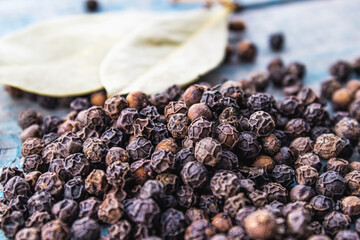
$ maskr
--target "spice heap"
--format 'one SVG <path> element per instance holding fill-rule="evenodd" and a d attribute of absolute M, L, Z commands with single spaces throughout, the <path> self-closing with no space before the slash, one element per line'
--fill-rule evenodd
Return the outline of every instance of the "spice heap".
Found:
<path fill-rule="evenodd" d="M 360 162 L 349 162 L 360 136 L 360 107 L 350 107 L 350 112 L 336 112 L 331 118 L 326 108 L 324 101 L 309 88 L 302 88 L 278 103 L 270 94 L 261 92 L 270 81 L 285 83 L 287 77 L 280 78 L 275 72 L 285 70 L 300 79 L 304 74 L 304 67 L 300 64 L 293 64 L 286 68 L 274 61 L 269 65 L 270 73 L 252 77 L 250 81 L 228 82 L 212 88 L 204 83 L 189 86 L 185 91 L 174 85 L 166 91 L 149 97 L 141 91 L 132 92 L 125 97 L 117 95 L 106 100 L 103 107 L 97 106 L 89 107 L 87 99 L 77 98 L 71 104 L 72 112 L 63 119 L 53 116 L 43 117 L 35 111 L 29 109 L 19 116 L 19 124 L 24 130 L 22 137 L 24 142 L 21 150 L 23 170 L 12 167 L 3 167 L 0 179 L 5 196 L 0 200 L 1 228 L 7 237 L 18 239 L 101 239 L 105 240 L 116 239 L 301 239 L 359 239 L 360 221 L 356 219 L 360 212 Z M 360 88 L 359 81 L 351 81 L 345 89 L 355 100 Z M 100 237 L 100 224 L 110 224 L 107 234 Z M 355 224 L 355 230 L 350 230 L 351 224 Z M 358 104 L 356 99 L 351 106 Z"/>

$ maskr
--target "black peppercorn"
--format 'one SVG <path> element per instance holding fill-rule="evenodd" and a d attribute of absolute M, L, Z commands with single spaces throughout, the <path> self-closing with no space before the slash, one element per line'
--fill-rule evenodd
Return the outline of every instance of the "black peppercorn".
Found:
<path fill-rule="evenodd" d="M 138 137 L 133 140 L 127 145 L 126 149 L 128 152 L 133 161 L 137 161 L 136 160 L 149 158 L 153 150 L 153 147 L 150 141 L 142 137 Z"/>
<path fill-rule="evenodd" d="M 237 176 L 234 172 L 223 170 L 222 171 L 218 171 L 213 177 L 211 180 L 210 184 L 211 190 L 214 195 L 219 198 L 225 198 L 225 199 L 234 195 L 239 191 L 240 186 L 240 182 Z"/>
<path fill-rule="evenodd" d="M 351 223 L 350 217 L 342 213 L 335 211 L 333 211 L 325 216 L 323 221 L 323 225 L 327 234 L 331 236 L 332 236 L 336 235 L 339 231 L 344 230 L 350 227 L 350 223 Z"/>
<path fill-rule="evenodd" d="M 160 213 L 160 209 L 159 207 L 154 200 L 150 198 L 151 199 L 131 199 L 124 203 L 124 209 L 130 219 L 134 222 L 140 224 L 144 224 L 150 227 L 152 227 L 155 222 L 154 221 L 158 218 Z"/>
<path fill-rule="evenodd" d="M 47 223 L 41 227 L 41 239 L 56 240 L 61 239 L 66 240 L 70 240 L 71 235 L 70 232 L 69 228 L 67 227 L 65 223 L 64 224 L 61 220 L 55 219 L 57 220 L 53 220 Z"/>
<path fill-rule="evenodd" d="M 311 186 L 301 185 L 297 185 L 293 187 L 290 192 L 290 198 L 291 202 L 299 201 L 303 201 L 308 202 L 316 195 L 315 191 Z"/>
<path fill-rule="evenodd" d="M 287 187 L 294 183 L 294 179 L 295 173 L 294 169 L 284 164 L 280 164 L 282 165 L 276 165 L 273 170 L 271 175 L 274 180 L 279 183 L 285 187 Z"/>
<path fill-rule="evenodd" d="M 161 214 L 161 218 L 160 222 L 161 226 L 161 233 L 164 238 L 176 238 L 183 234 L 185 230 L 186 225 L 186 220 L 185 216 L 181 211 L 171 208 L 170 208 Z"/>
<path fill-rule="evenodd" d="M 352 69 L 351 65 L 347 62 L 340 60 L 331 66 L 329 70 L 331 74 L 339 80 L 343 82 L 347 80 L 351 74 L 352 73 Z"/>
<path fill-rule="evenodd" d="M 81 218 L 75 221 L 72 225 L 71 232 L 72 232 L 72 236 L 74 240 L 95 240 L 99 239 L 100 235 L 100 227 L 98 223 L 94 220 L 90 218 L 86 217 L 85 218 Z"/>
<path fill-rule="evenodd" d="M 324 195 L 329 197 L 338 198 L 342 197 L 342 196 L 345 191 L 346 184 L 344 178 L 338 173 L 334 171 L 329 171 L 320 175 L 316 183 L 316 192 L 319 194 Z"/>
<path fill-rule="evenodd" d="M 66 223 L 70 224 L 77 218 L 78 212 L 78 204 L 74 200 L 66 199 L 65 199 L 58 202 L 53 206 L 51 211 L 53 216 L 57 219 L 58 219 Z"/>

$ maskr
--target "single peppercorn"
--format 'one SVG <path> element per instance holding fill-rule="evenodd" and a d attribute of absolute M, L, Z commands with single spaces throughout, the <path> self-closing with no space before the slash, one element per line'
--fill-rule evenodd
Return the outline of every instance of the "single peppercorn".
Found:
<path fill-rule="evenodd" d="M 314 185 L 317 180 L 319 175 L 318 171 L 314 168 L 308 165 L 303 165 L 305 166 L 300 166 L 300 167 L 296 169 L 296 175 L 295 175 L 297 183 L 303 185 L 310 185 L 308 186 Z"/>
<path fill-rule="evenodd" d="M 4 187 L 8 181 L 13 177 L 18 176 L 22 178 L 24 178 L 24 173 L 16 167 L 9 167 L 3 166 L 1 169 L 0 178 L 0 182 Z"/>
<path fill-rule="evenodd" d="M 225 199 L 234 195 L 239 191 L 240 186 L 240 182 L 237 175 L 234 172 L 230 171 L 223 170 L 215 173 L 211 180 L 210 185 L 211 190 L 214 195 L 219 198 L 225 198 Z"/>
<path fill-rule="evenodd" d="M 125 203 L 124 204 L 124 209 L 130 219 L 134 222 L 140 224 L 144 224 L 150 227 L 152 227 L 156 218 L 159 217 L 160 212 L 160 208 L 159 207 L 153 199 L 149 198 L 150 199 L 130 199 Z"/>
<path fill-rule="evenodd" d="M 222 148 L 220 144 L 217 140 L 210 138 L 212 137 L 208 137 L 203 139 L 196 143 L 194 154 L 195 154 L 195 158 L 200 162 L 206 165 L 213 166 L 214 166 L 221 160 L 222 154 Z"/>
<path fill-rule="evenodd" d="M 290 192 L 290 201 L 293 202 L 298 201 L 302 201 L 309 202 L 316 194 L 314 190 L 311 186 L 301 185 L 297 185 L 293 187 Z"/>
<path fill-rule="evenodd" d="M 216 128 L 216 137 L 217 139 L 223 147 L 232 150 L 230 149 L 234 149 L 238 142 L 239 134 L 238 130 L 233 126 L 229 124 L 225 123 L 221 124 Z"/>
<path fill-rule="evenodd" d="M 169 131 L 173 137 L 175 139 L 179 139 L 184 138 L 187 134 L 188 130 L 189 120 L 186 116 L 185 114 L 173 114 L 170 118 L 167 125 Z"/>
<path fill-rule="evenodd" d="M 20 211 L 7 211 L 3 216 L 2 214 L 1 223 L 1 229 L 2 229 L 5 236 L 6 237 L 12 239 L 13 239 L 16 233 L 22 228 L 24 224 L 24 220 L 23 217 L 24 217 Z"/>
<path fill-rule="evenodd" d="M 360 99 L 356 99 L 355 102 L 354 100 L 350 106 L 349 110 L 350 116 L 358 121 L 360 121 Z"/>
<path fill-rule="evenodd" d="M 235 216 L 239 209 L 240 209 L 249 205 L 250 205 L 250 200 L 243 194 L 245 193 L 239 193 L 235 195 L 226 199 L 224 205 L 223 209 L 226 214 L 227 214 L 231 217 L 235 217 Z"/>
<path fill-rule="evenodd" d="M 160 225 L 161 223 L 161 235 L 165 238 L 175 238 L 179 237 L 184 233 L 186 225 L 186 220 L 185 216 L 181 211 L 171 208 L 170 208 L 161 214 Z"/>
<path fill-rule="evenodd" d="M 184 165 L 184 166 L 181 171 L 181 177 L 184 183 L 188 185 L 193 188 L 198 188 L 202 187 L 206 183 L 208 174 L 206 168 L 199 162 L 189 162 Z"/>
<path fill-rule="evenodd" d="M 65 223 L 71 224 L 77 217 L 78 213 L 78 203 L 73 200 L 67 199 L 65 199 L 58 202 L 53 206 L 51 211 L 53 216 L 57 219 L 58 219 L 64 222 Z"/>
<path fill-rule="evenodd" d="M 335 157 L 342 151 L 343 147 L 343 143 L 339 137 L 338 137 L 333 134 L 321 134 L 316 140 L 314 147 L 314 153 L 325 159 L 329 159 Z"/>
<path fill-rule="evenodd" d="M 87 217 L 96 220 L 98 220 L 98 214 L 97 214 L 100 204 L 101 206 L 101 201 L 98 199 L 94 197 L 91 197 L 87 199 L 80 202 L 78 206 L 79 208 L 79 218 L 82 218 Z"/>
<path fill-rule="evenodd" d="M 245 40 L 243 40 L 237 44 L 237 53 L 240 60 L 246 62 L 252 62 L 255 60 L 257 53 L 257 48 L 254 44 L 249 41 Z"/>
<path fill-rule="evenodd" d="M 25 180 L 25 179 L 19 176 L 14 176 L 8 180 L 4 186 L 3 191 L 4 196 L 6 200 L 10 201 L 20 195 L 26 196 L 30 196 L 31 192 L 30 186 Z"/>
<path fill-rule="evenodd" d="M 161 149 L 154 151 L 154 152 L 151 156 L 150 166 L 155 172 L 160 173 L 173 169 L 175 165 L 175 157 L 173 153 L 170 150 L 166 149 Z"/>
<path fill-rule="evenodd" d="M 287 96 L 280 105 L 280 111 L 282 115 L 290 117 L 296 117 L 301 116 L 304 110 L 304 105 L 297 97 L 293 96 Z"/>
<path fill-rule="evenodd" d="M 342 213 L 335 211 L 333 211 L 325 216 L 323 221 L 323 225 L 327 234 L 331 236 L 332 236 L 336 235 L 339 231 L 344 230 L 350 227 L 350 223 L 351 223 L 350 217 Z"/>
<path fill-rule="evenodd" d="M 347 110 L 349 105 L 351 104 L 352 99 L 351 94 L 349 90 L 345 88 L 340 88 L 333 93 L 331 99 L 332 106 L 334 110 Z"/>
<path fill-rule="evenodd" d="M 335 171 L 344 176 L 349 172 L 349 162 L 343 159 L 339 158 L 332 158 L 328 160 L 325 167 L 325 171 Z"/>
<path fill-rule="evenodd" d="M 186 102 L 180 101 L 176 101 L 178 102 L 172 101 L 174 102 L 171 102 L 167 105 L 165 106 L 164 111 L 164 116 L 168 119 L 174 114 L 180 113 L 187 114 L 188 110 L 188 108 L 185 103 Z"/>
<path fill-rule="evenodd" d="M 360 196 L 360 172 L 356 170 L 351 172 L 347 173 L 344 178 L 346 183 L 346 192 L 350 195 Z"/>
<path fill-rule="evenodd" d="M 283 47 L 285 41 L 284 36 L 281 32 L 277 33 L 274 33 L 270 35 L 269 40 L 269 44 L 272 50 L 275 51 L 280 51 L 284 48 Z"/>
<path fill-rule="evenodd" d="M 209 121 L 202 117 L 195 119 L 190 125 L 188 129 L 188 137 L 192 140 L 196 142 L 200 141 L 202 139 L 207 137 L 211 137 L 213 134 L 213 130 L 214 126 L 212 122 Z"/>
<path fill-rule="evenodd" d="M 329 171 L 320 175 L 316 183 L 316 192 L 319 194 L 324 195 L 329 197 L 338 198 L 342 197 L 342 196 L 345 191 L 346 184 L 344 178 L 338 173 L 334 171 Z"/>
<path fill-rule="evenodd" d="M 271 238 L 275 236 L 277 231 L 277 227 L 276 220 L 272 213 L 266 210 L 257 210 L 248 216 L 245 221 L 245 226 L 247 234 L 252 238 L 257 239 L 267 239 Z"/>
<path fill-rule="evenodd" d="M 239 141 L 237 145 L 237 151 L 238 149 L 240 155 L 245 158 L 248 159 L 256 157 L 260 152 L 262 148 L 261 145 L 257 139 L 255 134 L 251 132 L 241 132 L 239 137 Z"/>
<path fill-rule="evenodd" d="M 288 201 L 288 193 L 287 189 L 280 184 L 275 182 L 271 182 L 264 185 L 263 190 L 267 194 L 268 202 L 272 202 L 272 201 L 276 200 L 280 202 L 285 203 Z"/>
<path fill-rule="evenodd" d="M 99 239 L 100 235 L 100 227 L 98 223 L 94 220 L 86 217 L 85 218 L 81 218 L 77 220 L 73 223 L 71 228 L 72 236 L 74 240 L 95 240 Z"/>
<path fill-rule="evenodd" d="M 146 107 L 147 103 L 147 96 L 144 92 L 140 91 L 133 91 L 135 92 L 131 92 L 127 95 L 126 100 L 127 101 L 130 108 L 133 108 L 138 110 L 139 111 L 145 107 Z"/>
<path fill-rule="evenodd" d="M 295 168 L 298 168 L 302 166 L 306 166 L 306 165 L 310 166 L 314 168 L 319 172 L 322 166 L 320 159 L 316 154 L 309 152 L 310 153 L 306 153 L 301 155 L 300 154 L 295 163 Z"/>
<path fill-rule="evenodd" d="M 115 187 L 121 187 L 126 186 L 124 185 L 132 180 L 132 179 L 130 167 L 129 163 L 125 162 L 117 161 L 109 165 L 106 170 L 106 174 L 107 182 L 111 185 Z"/>
<path fill-rule="evenodd" d="M 314 142 L 308 137 L 298 137 L 292 141 L 289 147 L 295 155 L 296 156 L 302 155 L 306 153 L 312 152 L 314 149 Z"/>
<path fill-rule="evenodd" d="M 275 123 L 272 118 L 267 112 L 261 111 L 256 111 L 250 116 L 249 120 L 249 124 L 252 132 L 256 134 L 256 135 L 260 137 L 265 136 L 269 136 L 267 135 L 271 134 L 275 127 Z"/>
<path fill-rule="evenodd" d="M 54 198 L 58 198 L 63 194 L 64 182 L 59 175 L 53 172 L 48 172 L 41 174 L 37 181 L 35 187 L 35 191 L 38 192 L 44 191 L 50 193 Z"/>
<path fill-rule="evenodd" d="M 208 239 L 212 236 L 215 235 L 216 231 L 215 227 L 205 219 L 200 219 L 202 220 L 195 221 L 190 224 L 186 229 L 185 234 L 185 240 Z"/>
<path fill-rule="evenodd" d="M 352 69 L 351 65 L 348 62 L 341 60 L 339 61 L 338 61 L 331 66 L 329 70 L 331 74 L 337 78 L 339 80 L 343 82 L 347 80 L 351 74 L 352 73 Z"/>
<path fill-rule="evenodd" d="M 335 236 L 334 240 L 342 240 L 347 239 L 358 240 L 360 239 L 359 234 L 352 230 L 342 230 L 338 232 Z"/>
<path fill-rule="evenodd" d="M 275 162 L 274 161 L 271 157 L 264 155 L 260 155 L 256 157 L 252 164 L 253 167 L 263 167 L 267 172 L 271 173 L 273 170 L 275 166 Z"/>
<path fill-rule="evenodd" d="M 36 228 L 24 228 L 22 229 L 16 233 L 15 238 L 15 240 L 40 240 L 40 230 Z"/>
<path fill-rule="evenodd" d="M 128 144 L 126 148 L 132 160 L 135 161 L 140 159 L 144 159 L 149 158 L 153 150 L 153 147 L 150 141 L 142 137 L 137 137 Z"/>
<path fill-rule="evenodd" d="M 292 211 L 287 215 L 286 222 L 290 232 L 291 233 L 301 239 L 307 237 L 311 235 L 311 231 L 310 227 L 311 217 L 310 213 L 307 210 L 300 208 Z"/>
<path fill-rule="evenodd" d="M 69 228 L 67 227 L 65 223 L 64 224 L 61 220 L 55 219 L 57 220 L 53 220 L 47 223 L 41 227 L 41 239 L 56 240 L 61 239 L 66 240 L 70 240 L 71 235 L 70 232 Z"/>
<path fill-rule="evenodd" d="M 280 164 L 282 165 L 276 165 L 273 170 L 271 176 L 275 181 L 279 183 L 285 187 L 289 187 L 294 182 L 295 172 L 291 167 L 284 164 Z"/>
<path fill-rule="evenodd" d="M 89 161 L 84 154 L 80 153 L 74 153 L 76 154 L 72 154 L 65 158 L 64 163 L 64 167 L 69 176 L 73 177 L 77 176 L 86 177 L 90 170 L 90 163 Z"/>
<path fill-rule="evenodd" d="M 30 197 L 27 204 L 28 204 L 28 210 L 30 215 L 32 215 L 36 212 L 46 212 L 50 213 L 54 203 L 54 198 L 47 192 L 38 192 L 40 193 L 35 193 L 34 195 Z"/>
<path fill-rule="evenodd" d="M 96 196 L 101 196 L 106 192 L 108 188 L 108 184 L 107 177 L 104 171 L 98 169 L 94 169 L 87 177 L 85 181 L 85 190 L 90 194 L 92 194 Z"/>
<path fill-rule="evenodd" d="M 42 118 L 41 114 L 34 110 L 30 109 L 29 109 L 22 112 L 20 113 L 18 117 L 18 125 L 23 129 L 25 129 L 29 127 L 34 124 L 36 124 L 40 125 L 42 122 Z"/>
<path fill-rule="evenodd" d="M 123 209 L 121 204 L 118 199 L 115 198 L 111 196 L 107 196 L 104 200 L 99 207 L 98 212 L 98 218 L 103 222 L 109 224 L 113 224 L 117 222 L 123 215 Z"/>
<path fill-rule="evenodd" d="M 130 157 L 128 152 L 124 149 L 120 147 L 113 147 L 109 149 L 106 155 L 105 161 L 107 165 L 108 166 L 109 166 L 113 163 L 118 161 L 123 162 L 129 162 Z"/>
<path fill-rule="evenodd" d="M 180 206 L 185 208 L 189 208 L 195 205 L 196 201 L 197 201 L 197 197 L 194 193 L 194 191 L 191 187 L 187 186 L 180 186 L 180 187 L 176 193 L 177 201 Z"/>

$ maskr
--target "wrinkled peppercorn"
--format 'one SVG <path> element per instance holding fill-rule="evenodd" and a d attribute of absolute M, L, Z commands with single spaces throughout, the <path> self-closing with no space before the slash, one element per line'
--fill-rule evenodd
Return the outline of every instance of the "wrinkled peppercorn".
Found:
<path fill-rule="evenodd" d="M 346 184 L 344 178 L 338 173 L 334 171 L 329 171 L 320 175 L 316 183 L 316 192 L 319 194 L 324 195 L 329 197 L 338 198 L 342 197 L 343 194 L 345 190 Z"/>
<path fill-rule="evenodd" d="M 302 166 L 306 166 L 307 165 L 312 167 L 319 171 L 321 171 L 320 170 L 322 166 L 320 159 L 316 154 L 312 153 L 304 153 L 306 154 L 299 155 L 295 163 L 295 168 L 298 168 Z"/>
<path fill-rule="evenodd" d="M 136 160 L 149 158 L 153 150 L 153 147 L 150 141 L 142 137 L 138 137 L 136 138 L 130 142 L 126 148 L 130 156 L 134 161 Z"/>
<path fill-rule="evenodd" d="M 1 168 L 0 181 L 0 182 L 4 187 L 8 181 L 13 177 L 18 176 L 22 178 L 24 178 L 24 173 L 21 171 L 16 167 L 7 167 L 5 166 Z"/>
<path fill-rule="evenodd" d="M 59 175 L 53 172 L 48 172 L 41 174 L 37 181 L 35 187 L 35 191 L 38 192 L 44 191 L 50 193 L 54 198 L 58 198 L 59 197 L 63 194 L 64 182 L 60 177 Z"/>
<path fill-rule="evenodd" d="M 109 196 L 104 199 L 104 200 L 99 207 L 98 212 L 98 217 L 102 222 L 110 224 L 113 224 L 119 220 L 123 215 L 123 211 L 122 206 L 118 199 L 117 199 L 113 197 Z"/>
<path fill-rule="evenodd" d="M 331 74 L 337 78 L 339 80 L 343 82 L 347 80 L 351 74 L 352 72 L 352 68 L 350 64 L 344 61 L 340 60 L 331 66 L 329 70 Z"/>
<path fill-rule="evenodd" d="M 197 199 L 192 188 L 188 186 L 181 186 L 176 193 L 177 199 L 178 204 L 183 207 L 185 208 L 189 208 L 195 205 Z"/>
<path fill-rule="evenodd" d="M 343 147 L 343 143 L 340 138 L 332 134 L 321 134 L 316 140 L 314 147 L 314 153 L 315 153 L 321 157 L 321 158 L 328 159 L 335 157 L 342 151 Z"/>
<path fill-rule="evenodd" d="M 246 158 L 247 159 L 256 157 L 258 155 L 262 148 L 261 145 L 257 139 L 255 134 L 250 132 L 241 132 L 239 137 L 239 141 L 237 145 L 237 149 L 242 157 Z"/>
<path fill-rule="evenodd" d="M 347 229 L 350 225 L 351 219 L 350 221 L 350 217 L 342 213 L 335 211 L 333 211 L 325 216 L 323 221 L 323 225 L 327 234 L 331 236 L 333 236 L 339 232 L 339 231 Z"/>
<path fill-rule="evenodd" d="M 349 172 L 349 162 L 343 159 L 339 158 L 332 158 L 328 160 L 325 167 L 325 171 L 335 171 L 344 176 Z"/>
<path fill-rule="evenodd" d="M 234 172 L 230 171 L 222 170 L 223 171 L 218 171 L 212 178 L 210 184 L 211 190 L 216 197 L 221 198 L 227 198 L 232 196 L 236 194 L 239 190 L 240 186 L 240 182 L 237 176 Z"/>
<path fill-rule="evenodd" d="M 2 216 L 1 223 L 1 229 L 3 230 L 4 234 L 6 237 L 11 239 L 14 238 L 15 234 L 22 228 L 24 224 L 24 220 L 23 217 L 24 217 L 20 211 L 8 211 Z"/>
<path fill-rule="evenodd" d="M 124 209 L 127 214 L 132 221 L 139 224 L 144 224 L 150 227 L 151 227 L 157 217 L 159 217 L 160 211 L 159 207 L 154 200 L 150 198 L 151 199 L 131 199 L 124 203 Z"/>
<path fill-rule="evenodd" d="M 80 176 L 77 176 L 67 182 L 64 186 L 64 198 L 67 199 L 71 199 L 76 201 L 80 201 L 84 199 L 87 195 L 85 188 L 84 182 L 81 178 Z"/>
<path fill-rule="evenodd" d="M 94 169 L 87 177 L 85 181 L 85 188 L 88 193 L 97 196 L 101 196 L 106 192 L 108 188 L 108 184 L 106 175 L 104 171 L 98 169 Z"/>
<path fill-rule="evenodd" d="M 73 200 L 67 199 L 65 199 L 58 202 L 53 206 L 51 211 L 53 216 L 57 219 L 58 219 L 64 222 L 65 223 L 70 224 L 77 218 L 78 212 L 78 203 Z"/>
<path fill-rule="evenodd" d="M 184 166 L 181 171 L 181 177 L 184 183 L 188 185 L 193 188 L 198 188 L 202 187 L 206 183 L 208 175 L 206 168 L 199 162 L 189 162 L 184 165 Z"/>
<path fill-rule="evenodd" d="M 67 227 L 65 223 L 64 224 L 61 220 L 55 219 L 57 220 L 53 220 L 47 223 L 41 227 L 41 239 L 56 240 L 61 239 L 65 240 L 69 240 L 71 236 L 69 228 Z"/>
<path fill-rule="evenodd" d="M 100 235 L 100 227 L 98 223 L 92 219 L 85 217 L 86 218 L 81 218 L 75 221 L 72 225 L 71 231 L 73 239 L 76 240 L 95 240 L 99 239 Z"/>
<path fill-rule="evenodd" d="M 314 185 L 317 180 L 319 175 L 318 171 L 314 168 L 308 165 L 303 165 L 305 166 L 300 166 L 300 167 L 296 169 L 296 175 L 295 175 L 297 183 L 303 185 L 310 185 L 308 186 Z"/>
<path fill-rule="evenodd" d="M 35 110 L 29 109 L 22 112 L 20 113 L 18 117 L 18 125 L 23 129 L 25 129 L 29 127 L 34 124 L 36 124 L 40 125 L 42 122 L 42 117 L 39 112 L 38 114 Z"/>
<path fill-rule="evenodd" d="M 54 203 L 54 200 L 50 193 L 46 192 L 39 192 L 37 193 L 36 193 L 32 196 L 29 199 L 27 205 L 28 203 L 28 210 L 30 215 L 31 215 L 38 211 L 39 212 L 46 212 L 50 213 Z"/>
<path fill-rule="evenodd" d="M 279 183 L 285 187 L 289 187 L 294 181 L 295 171 L 291 167 L 284 164 L 280 164 L 282 165 L 276 165 L 273 170 L 271 176 L 275 181 Z"/>
<path fill-rule="evenodd" d="M 19 176 L 15 176 L 8 180 L 4 186 L 3 193 L 6 200 L 10 201 L 20 195 L 26 196 L 30 196 L 31 192 L 30 186 L 25 180 L 25 179 Z"/>

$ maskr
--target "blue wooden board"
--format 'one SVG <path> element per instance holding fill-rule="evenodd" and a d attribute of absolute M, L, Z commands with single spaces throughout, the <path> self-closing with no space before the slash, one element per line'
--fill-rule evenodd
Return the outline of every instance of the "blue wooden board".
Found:
<path fill-rule="evenodd" d="M 259 52 L 256 62 L 252 64 L 244 64 L 232 63 L 221 66 L 202 78 L 213 84 L 219 83 L 225 78 L 235 80 L 249 76 L 250 72 L 261 69 L 265 70 L 267 63 L 276 56 L 281 56 L 287 63 L 295 60 L 303 62 L 307 65 L 307 74 L 304 81 L 306 86 L 310 86 L 317 91 L 322 80 L 328 77 L 328 66 L 340 58 L 350 61 L 360 56 L 360 13 L 360 0 L 334 1 L 305 1 L 282 5 L 277 3 L 289 2 L 282 0 L 244 0 L 240 2 L 252 9 L 238 14 L 247 22 L 247 29 L 245 33 L 239 34 L 229 34 L 230 41 L 234 43 L 241 39 L 247 38 L 257 44 Z M 0 36 L 22 28 L 31 23 L 67 15 L 84 13 L 83 1 L 77 0 L 0 0 Z M 16 122 L 18 114 L 28 108 L 38 109 L 44 116 L 49 115 L 63 116 L 69 111 L 65 109 L 58 109 L 54 111 L 50 111 L 39 108 L 35 103 L 23 99 L 17 100 L 11 99 L 0 87 L 0 166 L 9 165 L 19 165 L 19 160 L 21 142 L 19 138 L 20 130 Z M 173 5 L 165 0 L 117 0 L 102 1 L 101 11 L 123 10 L 128 8 L 137 9 L 162 11 L 169 10 L 180 10 L 192 8 L 199 6 L 198 4 L 182 5 Z M 275 54 L 269 50 L 268 43 L 268 34 L 279 31 L 283 32 L 286 37 L 286 46 L 283 52 Z M 270 92 L 280 97 L 281 90 L 270 88 Z M 255 8 L 257 5 L 275 5 L 267 8 Z M 0 239 L 6 239 L 1 232 Z"/>

